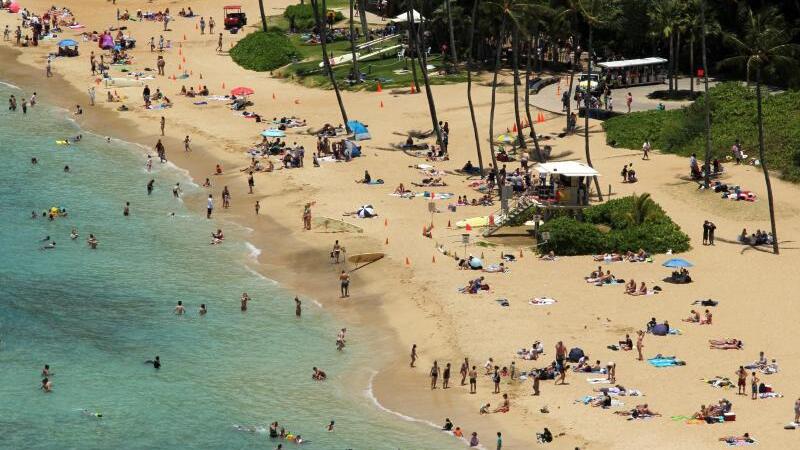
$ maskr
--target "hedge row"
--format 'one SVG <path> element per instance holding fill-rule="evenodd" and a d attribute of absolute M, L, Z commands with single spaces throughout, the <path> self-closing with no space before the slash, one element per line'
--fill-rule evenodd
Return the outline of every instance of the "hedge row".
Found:
<path fill-rule="evenodd" d="M 287 36 L 282 33 L 257 31 L 250 34 L 241 40 L 231 49 L 230 54 L 234 62 L 247 69 L 257 71 L 270 71 L 289 64 L 298 52 Z"/>

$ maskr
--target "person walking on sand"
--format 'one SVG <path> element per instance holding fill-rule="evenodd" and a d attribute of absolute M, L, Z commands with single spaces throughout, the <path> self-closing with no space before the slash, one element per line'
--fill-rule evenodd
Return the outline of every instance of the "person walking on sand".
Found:
<path fill-rule="evenodd" d="M 300 299 L 296 296 L 294 299 L 295 305 L 295 313 L 296 317 L 301 317 L 302 311 L 302 304 Z"/>
<path fill-rule="evenodd" d="M 206 22 L 204 17 L 201 17 L 199 22 L 199 26 L 201 34 L 202 35 L 206 34 L 205 33 Z"/>
<path fill-rule="evenodd" d="M 714 243 L 715 237 L 714 238 L 716 226 L 713 222 L 708 221 L 708 229 L 709 233 L 708 237 L 709 245 L 715 245 L 715 241 Z"/>
<path fill-rule="evenodd" d="M 709 230 L 710 232 L 709 225 L 709 221 L 705 220 L 703 224 L 703 240 L 702 244 L 704 245 L 708 245 L 709 237 Z"/>
<path fill-rule="evenodd" d="M 209 19 L 208 23 L 209 29 L 209 34 L 212 35 L 214 34 L 214 30 L 215 24 L 214 18 L 210 16 Z"/>
<path fill-rule="evenodd" d="M 449 381 L 451 372 L 451 364 L 448 362 L 445 367 L 443 371 L 442 382 L 443 380 L 442 388 L 444 389 L 448 389 L 449 385 Z"/>
<path fill-rule="evenodd" d="M 643 153 L 642 160 L 649 160 L 649 153 L 651 149 L 651 145 L 649 139 L 646 139 L 642 145 L 642 149 Z"/>
<path fill-rule="evenodd" d="M 439 376 L 439 371 L 438 362 L 434 359 L 433 365 L 431 369 L 429 374 L 431 379 L 431 390 L 432 390 L 436 389 L 437 385 L 437 381 Z"/>
<path fill-rule="evenodd" d="M 556 357 L 556 371 L 559 372 L 559 377 L 555 381 L 555 385 L 559 384 L 559 379 L 561 382 L 560 384 L 565 384 L 566 369 L 564 364 L 566 357 L 567 350 L 565 346 L 562 341 L 558 341 L 555 347 Z"/>
<path fill-rule="evenodd" d="M 160 124 L 161 136 L 165 136 L 165 117 L 163 116 L 161 116 L 160 120 Z"/>
<path fill-rule="evenodd" d="M 502 438 L 502 434 L 501 432 L 497 432 L 496 450 L 502 450 L 503 442 Z"/>
<path fill-rule="evenodd" d="M 340 298 L 344 298 L 349 297 L 349 287 L 350 277 L 348 273 L 343 269 L 339 277 L 341 294 Z"/>
<path fill-rule="evenodd" d="M 410 365 L 411 368 L 414 368 L 417 357 L 417 345 L 413 344 L 411 349 L 411 353 L 410 358 L 411 358 Z"/>
<path fill-rule="evenodd" d="M 248 182 L 249 194 L 253 194 L 254 185 L 255 185 L 253 172 L 249 172 L 248 178 Z"/>
<path fill-rule="evenodd" d="M 461 386 L 464 386 L 466 383 L 466 379 L 469 369 L 469 365 L 468 358 L 465 358 L 461 365 L 460 369 L 461 381 Z"/>
<path fill-rule="evenodd" d="M 184 141 L 183 140 L 184 144 L 185 152 L 189 152 L 191 151 L 190 142 L 190 137 L 187 135 L 186 134 Z"/>
<path fill-rule="evenodd" d="M 49 78 L 53 76 L 52 69 L 51 60 L 48 56 L 46 64 L 46 77 Z"/>
<path fill-rule="evenodd" d="M 800 398 L 799 398 L 795 401 L 794 408 L 794 414 L 795 412 L 794 423 L 796 424 L 800 423 Z"/>
<path fill-rule="evenodd" d="M 642 350 L 643 348 L 643 339 L 645 334 L 644 331 L 640 330 L 637 333 L 637 338 L 636 347 L 638 354 L 638 360 L 641 361 L 643 360 Z"/>
<path fill-rule="evenodd" d="M 470 394 L 476 394 L 477 388 L 477 373 L 476 366 L 473 365 L 471 369 L 468 374 L 469 376 Z"/>
<path fill-rule="evenodd" d="M 94 86 L 93 86 L 88 89 L 88 93 L 90 101 L 90 106 L 94 106 L 95 105 L 96 91 Z"/>
<path fill-rule="evenodd" d="M 218 41 L 216 50 L 219 54 L 220 53 L 223 51 L 223 34 L 221 33 L 219 33 Z"/>
<path fill-rule="evenodd" d="M 759 383 L 760 379 L 757 376 L 755 371 L 753 371 L 751 375 L 751 399 L 755 401 L 758 397 L 759 391 Z"/>
<path fill-rule="evenodd" d="M 335 264 L 339 264 L 340 260 L 340 256 L 342 249 L 340 245 L 338 240 L 335 240 L 335 242 L 332 251 L 332 255 L 331 255 L 333 259 Z"/>

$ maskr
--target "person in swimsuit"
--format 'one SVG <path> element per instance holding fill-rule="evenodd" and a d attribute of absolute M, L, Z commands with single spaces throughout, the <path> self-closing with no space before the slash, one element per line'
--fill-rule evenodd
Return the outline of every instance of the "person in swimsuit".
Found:
<path fill-rule="evenodd" d="M 155 360 L 149 360 L 145 361 L 145 364 L 152 364 L 155 369 L 160 369 L 161 365 L 160 357 L 157 354 L 154 359 Z"/>
<path fill-rule="evenodd" d="M 339 264 L 340 260 L 341 247 L 338 240 L 336 240 L 332 250 L 332 256 L 335 264 Z"/>
<path fill-rule="evenodd" d="M 736 373 L 738 380 L 738 395 L 746 395 L 746 385 L 747 373 L 743 366 L 740 366 Z"/>
<path fill-rule="evenodd" d="M 641 361 L 643 360 L 642 350 L 643 348 L 643 340 L 645 333 L 642 329 L 637 332 L 637 338 L 636 347 L 638 354 L 638 360 Z"/>
<path fill-rule="evenodd" d="M 461 379 L 461 384 L 462 386 L 466 384 L 466 378 L 468 373 L 469 367 L 469 363 L 468 358 L 465 358 L 461 365 L 460 369 Z"/>
<path fill-rule="evenodd" d="M 199 314 L 201 316 L 203 316 L 207 314 L 207 309 L 204 303 L 200 305 Z"/>
<path fill-rule="evenodd" d="M 245 292 L 244 292 L 241 297 L 240 302 L 240 307 L 241 311 L 247 311 L 247 305 L 250 300 L 249 295 Z"/>
<path fill-rule="evenodd" d="M 46 376 L 42 381 L 40 389 L 44 391 L 45 393 L 49 393 L 52 392 L 52 384 Z"/>
<path fill-rule="evenodd" d="M 339 298 L 344 298 L 349 297 L 349 287 L 350 277 L 348 273 L 343 269 L 339 277 L 340 281 L 341 297 Z"/>
<path fill-rule="evenodd" d="M 451 364 L 447 363 L 443 372 L 443 383 L 442 388 L 447 390 L 449 383 L 451 368 Z"/>
<path fill-rule="evenodd" d="M 415 367 L 415 362 L 417 358 L 417 345 L 413 344 L 411 349 L 411 353 L 410 357 L 411 359 L 410 363 L 410 367 Z"/>
<path fill-rule="evenodd" d="M 477 373 L 476 366 L 473 365 L 469 373 L 470 394 L 474 394 L 476 393 L 477 383 Z"/>
<path fill-rule="evenodd" d="M 182 301 L 178 301 L 176 306 L 174 310 L 174 313 L 177 315 L 181 315 L 185 314 L 185 308 L 182 304 Z"/>
<path fill-rule="evenodd" d="M 301 301 L 297 296 L 294 299 L 296 308 L 295 309 L 295 313 L 296 317 L 301 317 L 302 312 Z"/>
<path fill-rule="evenodd" d="M 43 369 L 41 373 L 41 376 L 46 378 L 50 377 L 54 375 L 54 373 L 50 371 L 50 368 L 48 364 L 45 364 Z"/>
<path fill-rule="evenodd" d="M 431 378 L 431 390 L 436 389 L 437 382 L 439 375 L 439 371 L 438 362 L 434 361 L 431 369 L 429 374 Z"/>
<path fill-rule="evenodd" d="M 559 378 L 555 380 L 555 384 L 559 384 L 559 379 L 562 385 L 565 383 L 566 371 L 564 364 L 566 358 L 566 354 L 567 350 L 565 345 L 560 340 L 555 347 L 556 357 L 556 369 L 559 373 Z"/>
<path fill-rule="evenodd" d="M 755 401 L 758 397 L 759 391 L 759 383 L 760 379 L 757 376 L 755 371 L 753 371 L 751 375 L 751 399 Z"/>

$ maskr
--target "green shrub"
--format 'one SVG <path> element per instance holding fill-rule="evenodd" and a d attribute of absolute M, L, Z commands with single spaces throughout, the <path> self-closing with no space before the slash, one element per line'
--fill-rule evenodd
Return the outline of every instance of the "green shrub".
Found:
<path fill-rule="evenodd" d="M 310 4 L 289 5 L 284 11 L 283 16 L 291 23 L 294 19 L 294 26 L 299 30 L 307 31 L 312 29 L 315 25 L 315 20 L 313 12 L 313 9 Z M 343 20 L 343 14 L 338 11 L 333 11 L 335 21 Z M 324 16 L 320 18 L 324 21 Z"/>
<path fill-rule="evenodd" d="M 663 111 L 647 111 L 621 115 L 607 120 L 603 125 L 607 134 L 607 142 L 617 147 L 640 149 L 644 140 L 649 138 L 653 147 L 666 152 L 687 156 L 692 153 L 703 154 L 705 147 L 705 97 L 701 96 L 697 101 L 682 109 Z M 730 155 L 730 148 L 738 138 L 746 154 L 752 157 L 758 156 L 758 138 L 755 90 L 739 83 L 723 83 L 709 90 L 711 118 L 712 156 L 721 159 Z M 776 94 L 764 94 L 763 109 L 765 136 L 765 160 L 770 168 L 779 171 L 782 177 L 791 181 L 800 182 L 800 160 L 797 156 L 797 150 L 800 146 L 800 111 L 797 107 L 800 102 L 800 91 L 787 91 Z"/>
<path fill-rule="evenodd" d="M 293 57 L 297 55 L 297 51 L 287 36 L 281 33 L 257 31 L 250 34 L 241 40 L 231 49 L 230 54 L 234 62 L 247 69 L 257 71 L 269 71 L 286 65 L 291 62 Z"/>
<path fill-rule="evenodd" d="M 639 198 L 647 204 L 647 216 L 641 223 L 637 224 L 632 218 L 636 202 L 634 196 L 609 201 L 583 210 L 583 221 L 563 216 L 552 219 L 542 226 L 541 231 L 550 233 L 550 239 L 539 248 L 544 252 L 552 251 L 560 255 L 578 255 L 645 250 L 652 253 L 663 253 L 667 251 L 681 252 L 689 250 L 689 237 L 669 218 L 661 207 L 650 199 Z M 605 233 L 600 229 L 609 229 Z"/>

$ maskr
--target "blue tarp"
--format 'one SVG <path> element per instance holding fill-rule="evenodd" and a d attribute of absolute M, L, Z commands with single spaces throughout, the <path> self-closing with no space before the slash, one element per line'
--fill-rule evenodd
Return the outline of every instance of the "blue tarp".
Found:
<path fill-rule="evenodd" d="M 371 136 L 367 128 L 364 124 L 359 121 L 355 120 L 351 120 L 347 122 L 348 127 L 354 135 L 354 140 L 364 140 L 371 139 Z"/>
<path fill-rule="evenodd" d="M 77 47 L 78 43 L 74 40 L 70 39 L 65 39 L 61 41 L 58 44 L 59 47 Z"/>

